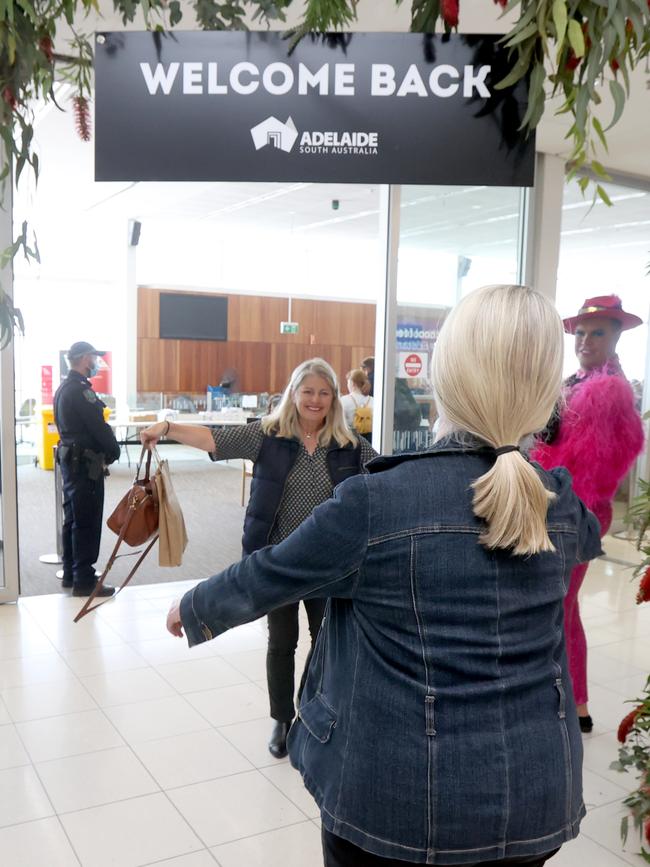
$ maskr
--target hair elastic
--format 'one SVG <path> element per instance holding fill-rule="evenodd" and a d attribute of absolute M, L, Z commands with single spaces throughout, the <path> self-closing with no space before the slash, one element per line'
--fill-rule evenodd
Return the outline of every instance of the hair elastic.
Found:
<path fill-rule="evenodd" d="M 520 452 L 520 447 L 517 445 L 504 445 L 506 446 L 499 447 L 494 449 L 494 452 L 497 458 L 501 455 L 511 452 L 515 451 Z"/>

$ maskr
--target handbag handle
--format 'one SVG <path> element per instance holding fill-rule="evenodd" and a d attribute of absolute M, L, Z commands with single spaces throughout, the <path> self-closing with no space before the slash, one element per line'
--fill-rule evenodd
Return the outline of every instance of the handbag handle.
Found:
<path fill-rule="evenodd" d="M 156 448 L 150 450 L 146 446 L 142 446 L 141 453 L 137 465 L 134 480 L 134 484 L 141 482 L 146 483 L 150 481 L 150 471 L 152 455 Z M 144 477 L 140 480 L 140 472 L 144 461 L 145 465 L 145 472 Z M 155 457 L 159 464 L 160 460 L 156 451 Z M 144 460 L 146 452 L 146 461 Z"/>

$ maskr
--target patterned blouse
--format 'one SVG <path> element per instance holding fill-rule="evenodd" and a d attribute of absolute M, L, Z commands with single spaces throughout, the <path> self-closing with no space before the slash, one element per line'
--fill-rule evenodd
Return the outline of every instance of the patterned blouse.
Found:
<path fill-rule="evenodd" d="M 311 514 L 316 507 L 332 496 L 333 488 L 326 461 L 327 449 L 319 445 L 312 456 L 302 444 L 298 455 L 287 478 L 275 522 L 269 538 L 269 544 L 276 544 L 286 538 Z M 213 428 L 215 451 L 209 454 L 212 460 L 240 458 L 257 461 L 265 435 L 259 422 L 222 428 Z M 363 465 L 378 455 L 364 437 L 359 437 L 362 472 L 366 472 Z"/>

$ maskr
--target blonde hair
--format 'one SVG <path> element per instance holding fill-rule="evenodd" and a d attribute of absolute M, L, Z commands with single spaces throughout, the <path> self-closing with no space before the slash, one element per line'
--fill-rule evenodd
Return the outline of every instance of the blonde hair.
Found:
<path fill-rule="evenodd" d="M 333 439 L 342 447 L 348 444 L 357 446 L 357 438 L 348 428 L 345 422 L 340 399 L 337 377 L 331 366 L 322 358 L 314 358 L 305 361 L 296 367 L 277 407 L 261 421 L 263 432 L 268 435 L 272 434 L 289 438 L 300 438 L 301 432 L 295 398 L 297 391 L 308 376 L 312 375 L 324 378 L 332 392 L 332 404 L 318 435 L 318 444 L 327 447 Z"/>
<path fill-rule="evenodd" d="M 525 286 L 497 285 L 483 287 L 462 299 L 445 321 L 436 344 L 432 366 L 432 378 L 438 406 L 453 428 L 471 433 L 495 448 L 507 445 L 518 445 L 523 438 L 543 428 L 550 416 L 561 391 L 563 356 L 563 328 L 561 320 L 551 302 L 539 293 Z M 546 489 L 533 467 L 519 451 L 512 451 L 498 457 L 489 471 L 472 483 L 474 514 L 485 520 L 487 527 L 480 537 L 481 544 L 490 549 L 512 549 L 514 554 L 526 555 L 555 550 L 546 527 L 547 508 L 555 496 Z"/>
<path fill-rule="evenodd" d="M 361 368 L 357 368 L 348 372 L 346 376 L 347 382 L 351 381 L 355 387 L 359 389 L 363 394 L 365 389 L 369 386 L 369 381 L 367 376 Z"/>

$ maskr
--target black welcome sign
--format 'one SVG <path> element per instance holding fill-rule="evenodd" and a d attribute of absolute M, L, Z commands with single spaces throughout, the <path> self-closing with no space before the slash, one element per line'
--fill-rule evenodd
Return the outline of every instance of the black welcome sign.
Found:
<path fill-rule="evenodd" d="M 533 185 L 534 137 L 519 130 L 526 108 L 526 81 L 500 91 L 494 87 L 510 70 L 507 55 L 495 36 L 482 36 L 363 33 L 307 36 L 288 54 L 289 43 L 277 32 L 182 32 L 170 33 L 99 33 L 96 48 L 96 180 L 283 181 L 523 186 Z"/>

